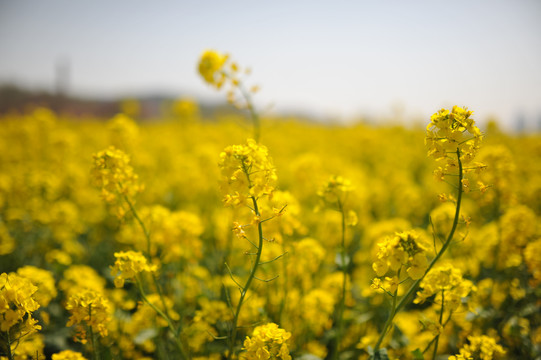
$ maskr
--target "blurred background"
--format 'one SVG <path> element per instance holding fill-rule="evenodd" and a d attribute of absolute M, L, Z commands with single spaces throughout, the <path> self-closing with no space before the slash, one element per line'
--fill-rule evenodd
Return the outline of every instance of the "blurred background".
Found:
<path fill-rule="evenodd" d="M 424 123 L 438 108 L 461 104 L 473 110 L 480 125 L 494 118 L 506 129 L 521 132 L 540 131 L 541 124 L 541 0 L 423 1 L 239 1 L 145 1 L 131 0 L 78 2 L 69 0 L 19 1 L 0 0 L 0 112 L 23 111 L 30 105 L 46 105 L 62 113 L 79 116 L 111 116 L 118 111 L 118 103 L 124 99 L 137 99 L 142 106 L 142 117 L 152 119 L 160 118 L 161 102 L 189 95 L 201 103 L 204 111 L 225 105 L 225 98 L 201 80 L 195 66 L 201 53 L 206 47 L 229 53 L 233 60 L 252 69 L 250 81 L 262 89 L 254 99 L 264 113 L 301 116 L 323 121 L 346 122 L 361 119 L 370 122 L 399 122 L 406 125 Z"/>

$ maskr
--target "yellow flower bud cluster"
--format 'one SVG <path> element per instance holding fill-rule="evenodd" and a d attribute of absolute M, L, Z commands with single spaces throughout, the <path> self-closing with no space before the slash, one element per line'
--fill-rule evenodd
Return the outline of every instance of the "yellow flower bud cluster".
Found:
<path fill-rule="evenodd" d="M 117 288 L 123 287 L 125 280 L 133 280 L 140 272 L 154 272 L 158 269 L 156 265 L 149 265 L 147 260 L 142 253 L 134 251 L 128 251 L 126 252 L 118 252 L 114 253 L 116 260 L 114 265 L 111 269 L 111 273 L 115 278 L 114 283 Z"/>
<path fill-rule="evenodd" d="M 450 311 L 455 311 L 462 303 L 462 299 L 469 295 L 471 292 L 477 290 L 471 280 L 463 279 L 461 270 L 450 264 L 445 264 L 438 267 L 432 268 L 421 282 L 420 287 L 421 290 L 417 292 L 417 296 L 413 303 L 419 304 L 424 302 L 431 296 L 436 295 L 435 304 L 442 305 L 442 291 L 443 293 L 443 304 L 444 308 Z"/>
<path fill-rule="evenodd" d="M 341 176 L 332 175 L 329 179 L 318 191 L 318 195 L 322 200 L 328 204 L 342 206 L 343 203 L 347 194 L 353 190 L 350 180 L 346 179 Z"/>
<path fill-rule="evenodd" d="M 221 53 L 215 50 L 205 50 L 200 57 L 198 68 L 200 74 L 207 83 L 219 90 L 226 86 L 228 87 L 227 94 L 227 101 L 239 109 L 254 108 L 251 99 L 251 95 L 259 91 L 259 87 L 255 85 L 248 89 L 243 85 L 244 81 L 243 77 L 250 74 L 250 68 L 243 69 L 236 63 L 229 60 L 229 55 Z M 239 94 L 244 101 L 240 100 L 238 96 Z"/>
<path fill-rule="evenodd" d="M 117 205 L 116 212 L 119 217 L 123 217 L 127 211 L 122 205 L 123 197 L 128 198 L 131 202 L 134 196 L 144 188 L 138 182 L 138 176 L 134 172 L 130 164 L 130 158 L 124 152 L 113 147 L 110 147 L 105 150 L 93 155 L 94 161 L 94 165 L 92 171 L 92 177 L 96 186 L 101 189 L 101 193 L 102 197 L 107 203 Z"/>
<path fill-rule="evenodd" d="M 215 50 L 205 50 L 202 54 L 199 61 L 198 68 L 199 72 L 206 82 L 211 85 L 219 89 L 223 84 L 225 80 L 225 73 L 222 71 L 225 64 L 228 59 L 228 55 L 221 54 L 221 53 Z"/>
<path fill-rule="evenodd" d="M 505 352 L 501 345 L 497 344 L 496 339 L 483 335 L 481 336 L 469 336 L 468 339 L 470 343 L 465 345 L 460 349 L 459 354 L 449 357 L 448 360 L 464 360 L 475 359 L 490 360 L 503 359 Z"/>
<path fill-rule="evenodd" d="M 472 118 L 470 116 L 474 113 L 466 108 L 455 106 L 450 111 L 444 108 L 432 115 L 430 124 L 427 127 L 427 133 L 425 141 L 429 149 L 428 155 L 433 156 L 436 160 L 445 159 L 451 164 L 456 164 L 457 159 L 450 154 L 455 152 L 460 149 L 462 162 L 467 163 L 473 159 L 478 149 L 482 138 L 482 134 Z"/>
<path fill-rule="evenodd" d="M 68 300 L 65 307 L 70 313 L 70 317 L 66 325 L 69 327 L 77 324 L 77 331 L 76 340 L 86 344 L 87 338 L 86 332 L 84 325 L 92 329 L 94 333 L 104 337 L 108 336 L 108 331 L 107 326 L 111 319 L 110 314 L 110 306 L 109 302 L 104 295 L 92 290 L 87 290 L 80 293 L 73 293 Z"/>
<path fill-rule="evenodd" d="M 403 266 L 407 267 L 407 273 L 411 279 L 416 280 L 421 278 L 428 267 L 428 261 L 426 255 L 428 248 L 414 231 L 396 233 L 391 237 L 386 237 L 383 242 L 378 243 L 378 249 L 377 258 L 372 266 L 378 277 L 382 277 L 387 273 L 389 269 L 398 273 Z"/>
<path fill-rule="evenodd" d="M 245 352 L 241 355 L 241 359 L 252 360 L 262 360 L 273 359 L 290 360 L 291 358 L 290 354 L 289 354 L 288 341 L 292 334 L 280 328 L 274 323 L 269 323 L 255 328 L 252 337 L 247 337 L 244 342 L 244 348 Z"/>
<path fill-rule="evenodd" d="M 58 353 L 52 355 L 52 360 L 87 360 L 81 353 L 72 351 L 70 350 L 65 350 Z"/>
<path fill-rule="evenodd" d="M 224 196 L 224 201 L 227 206 L 237 206 L 244 205 L 248 198 L 259 198 L 263 196 L 271 196 L 275 188 L 275 184 L 277 179 L 274 166 L 265 146 L 257 144 L 254 139 L 248 139 L 246 145 L 238 145 L 228 146 L 220 155 L 219 165 L 221 172 L 221 189 Z"/>
<path fill-rule="evenodd" d="M 458 169 L 458 159 L 456 155 L 458 150 L 460 153 L 460 160 L 463 165 L 471 162 L 479 149 L 483 136 L 481 132 L 471 117 L 473 112 L 464 108 L 454 106 L 451 111 L 444 108 L 432 115 L 431 120 L 426 129 L 426 134 L 425 143 L 428 148 L 428 156 L 432 156 L 439 162 L 445 162 L 445 164 L 439 167 L 434 171 L 434 175 L 437 180 L 443 180 L 446 175 L 454 173 L 452 171 Z M 463 170 L 466 172 L 472 170 L 480 171 L 486 167 L 484 164 L 475 162 L 471 167 Z M 469 179 L 463 179 L 462 186 L 465 192 L 470 191 Z M 484 189 L 484 185 L 480 183 L 480 188 Z"/>
<path fill-rule="evenodd" d="M 20 335 L 22 336 L 41 329 L 41 326 L 37 325 L 37 320 L 32 318 L 32 313 L 37 310 L 40 306 L 33 296 L 39 289 L 28 279 L 15 274 L 2 273 L 0 276 L 0 331 L 7 332 L 17 325 L 19 326 L 14 340 Z"/>

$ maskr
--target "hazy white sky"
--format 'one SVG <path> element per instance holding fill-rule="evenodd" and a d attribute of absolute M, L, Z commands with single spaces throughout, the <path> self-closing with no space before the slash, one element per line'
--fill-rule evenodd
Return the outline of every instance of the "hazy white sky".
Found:
<path fill-rule="evenodd" d="M 138 94 L 153 91 L 193 95 L 213 99 L 224 98 L 202 82 L 196 71 L 197 58 L 206 47 L 230 53 L 241 65 L 248 65 L 254 70 L 250 78 L 263 89 L 256 97 L 261 105 L 274 104 L 274 110 L 298 110 L 310 113 L 346 117 L 361 114 L 389 117 L 400 108 L 406 118 L 427 117 L 442 106 L 465 105 L 474 111 L 480 121 L 493 114 L 509 124 L 521 116 L 531 125 L 541 120 L 541 0 L 375 1 L 301 1 L 283 0 L 263 1 L 213 0 L 174 1 L 102 0 L 84 1 L 62 0 L 33 1 L 27 0 L 0 0 L 0 82 L 15 82 L 34 87 L 53 88 L 55 64 L 68 58 L 71 70 L 70 89 L 73 93 L 105 96 Z"/>

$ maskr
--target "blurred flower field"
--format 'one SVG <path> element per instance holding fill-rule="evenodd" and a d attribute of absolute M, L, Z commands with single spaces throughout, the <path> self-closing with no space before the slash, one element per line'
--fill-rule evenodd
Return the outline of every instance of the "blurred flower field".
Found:
<path fill-rule="evenodd" d="M 481 133 L 471 120 L 476 116 L 461 107 L 435 113 L 429 129 L 392 126 L 315 124 L 294 119 L 257 117 L 257 133 L 245 116 L 230 115 L 202 120 L 193 101 L 178 102 L 174 115 L 152 123 L 137 123 L 131 114 L 120 113 L 112 119 L 78 120 L 63 118 L 42 107 L 24 115 L 8 115 L 0 119 L 0 346 L 1 359 L 369 359 L 541 359 L 541 139 L 539 135 L 505 135 L 492 123 Z M 238 105 L 240 82 L 228 72 L 214 77 L 230 60 L 218 57 L 199 67 L 204 79 L 220 88 L 231 79 L 230 101 Z M 255 114 L 250 98 L 257 89 L 240 93 L 250 118 Z M 233 75 L 239 66 L 230 64 Z"/>

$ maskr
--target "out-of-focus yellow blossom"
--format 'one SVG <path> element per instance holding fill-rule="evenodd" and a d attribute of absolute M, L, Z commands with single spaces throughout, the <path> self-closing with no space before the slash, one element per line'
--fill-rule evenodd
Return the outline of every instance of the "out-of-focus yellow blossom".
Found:
<path fill-rule="evenodd" d="M 66 300 L 71 294 L 83 292 L 86 290 L 92 290 L 96 292 L 103 293 L 105 292 L 105 288 L 106 280 L 99 275 L 94 269 L 86 265 L 73 265 L 64 271 L 62 280 L 59 283 L 59 289 L 63 291 L 66 295 Z"/>
<path fill-rule="evenodd" d="M 55 284 L 55 280 L 52 273 L 49 271 L 32 266 L 25 266 L 18 269 L 17 274 L 22 277 L 29 279 L 38 289 L 33 295 L 33 297 L 38 303 L 42 307 L 47 307 L 51 301 L 53 299 L 57 296 L 57 292 Z"/>
<path fill-rule="evenodd" d="M 232 314 L 227 304 L 221 301 L 202 299 L 200 302 L 201 309 L 196 311 L 193 322 L 183 331 L 189 341 L 191 349 L 196 352 L 200 351 L 202 347 L 205 343 L 213 341 L 218 334 L 215 325 L 220 322 L 226 322 L 231 320 Z"/>
<path fill-rule="evenodd" d="M 219 89 L 222 86 L 225 79 L 225 74 L 221 71 L 229 56 L 224 55 L 217 51 L 213 50 L 205 50 L 202 54 L 199 61 L 198 68 L 199 72 L 204 79 L 207 83 L 214 86 Z"/>
<path fill-rule="evenodd" d="M 77 324 L 77 331 L 76 340 L 86 344 L 87 336 L 85 326 L 91 328 L 94 334 L 98 334 L 102 337 L 106 337 L 108 333 L 107 324 L 111 321 L 110 312 L 111 308 L 109 302 L 104 296 L 97 292 L 90 290 L 79 293 L 72 294 L 67 301 L 65 307 L 70 313 L 70 317 L 66 325 L 69 327 Z"/>
<path fill-rule="evenodd" d="M 524 258 L 527 265 L 528 269 L 532 276 L 530 283 L 534 287 L 541 284 L 541 258 L 539 254 L 541 254 L 541 238 L 532 242 L 527 245 L 524 251 Z"/>
<path fill-rule="evenodd" d="M 325 250 L 320 242 L 311 238 L 305 238 L 293 244 L 293 256 L 296 260 L 288 262 L 288 271 L 292 279 L 295 283 L 299 283 L 302 289 L 309 290 L 314 284 L 314 278 L 318 271 L 324 259 L 326 254 Z"/>
<path fill-rule="evenodd" d="M 240 206 L 245 204 L 247 199 L 251 197 L 258 198 L 265 196 L 271 196 L 274 190 L 277 179 L 274 166 L 265 146 L 257 144 L 254 139 L 248 139 L 246 145 L 238 145 L 228 146 L 220 155 L 219 165 L 221 172 L 221 189 L 224 196 L 224 201 L 226 205 Z"/>
<path fill-rule="evenodd" d="M 381 277 L 385 275 L 389 269 L 396 272 L 403 266 L 407 266 L 407 274 L 414 280 L 421 278 L 428 267 L 428 262 L 426 256 L 427 246 L 414 231 L 396 233 L 391 237 L 386 237 L 383 242 L 378 243 L 378 249 L 377 258 L 372 267 L 378 276 Z"/>
<path fill-rule="evenodd" d="M 537 230 L 537 223 L 538 218 L 534 212 L 526 206 L 520 205 L 511 208 L 507 210 L 500 220 L 501 234 L 501 238 L 498 263 L 500 267 L 515 267 L 520 266 L 523 262 L 523 252 L 528 243 L 533 238 L 538 235 Z"/>
<path fill-rule="evenodd" d="M 3 221 L 0 221 L 0 255 L 4 255 L 9 254 L 15 250 L 15 246 L 16 246 L 15 240 L 11 237 L 8 229 L 5 225 Z"/>
<path fill-rule="evenodd" d="M 110 144 L 116 148 L 132 154 L 136 147 L 139 134 L 139 128 L 135 121 L 127 114 L 122 113 L 116 115 L 109 121 L 108 126 L 110 140 Z"/>
<path fill-rule="evenodd" d="M 185 211 L 172 211 L 159 205 L 148 207 L 144 207 L 138 210 L 138 215 L 147 226 L 151 234 L 152 238 L 150 253 L 153 257 L 160 257 L 161 262 L 165 264 L 181 260 L 190 261 L 194 262 L 202 257 L 202 243 L 200 237 L 204 229 L 200 218 L 195 214 Z M 117 237 L 118 241 L 127 244 L 134 245 L 135 250 L 144 251 L 148 251 L 148 244 L 145 234 L 142 232 L 138 223 L 132 223 L 124 226 Z"/>
<path fill-rule="evenodd" d="M 470 343 L 465 345 L 460 349 L 459 354 L 449 357 L 449 360 L 468 360 L 472 359 L 491 360 L 503 359 L 505 354 L 504 349 L 497 343 L 495 339 L 484 335 L 480 336 L 469 336 L 468 339 Z"/>
<path fill-rule="evenodd" d="M 277 324 L 271 323 L 270 323 L 256 327 L 254 330 L 251 337 L 248 336 L 245 340 L 243 349 L 245 352 L 241 353 L 240 358 L 248 360 L 262 360 L 273 359 L 290 360 L 291 358 L 288 346 L 291 333 L 279 328 Z"/>
<path fill-rule="evenodd" d="M 141 112 L 141 106 L 140 102 L 136 99 L 131 98 L 127 98 L 127 99 L 122 100 L 120 104 L 120 110 L 125 114 L 128 116 L 133 117 L 137 117 Z"/>
<path fill-rule="evenodd" d="M 114 254 L 116 260 L 111 269 L 111 274 L 115 277 L 114 282 L 115 286 L 119 288 L 123 287 L 126 280 L 134 280 L 140 272 L 153 272 L 157 271 L 157 265 L 153 264 L 148 264 L 147 258 L 142 253 L 134 251 L 128 251 L 126 252 L 118 252 Z"/>
<path fill-rule="evenodd" d="M 134 196 L 142 190 L 142 186 L 138 182 L 138 177 L 134 172 L 131 166 L 129 157 L 123 152 L 113 147 L 109 147 L 108 149 L 93 155 L 94 159 L 94 165 L 92 171 L 92 176 L 95 184 L 101 191 L 102 198 L 108 203 L 117 205 L 116 211 L 118 216 L 122 217 L 128 210 L 121 206 L 125 197 L 132 202 L 134 201 Z"/>
<path fill-rule="evenodd" d="M 353 189 L 351 181 L 340 176 L 333 175 L 329 179 L 320 189 L 317 194 L 327 203 L 331 205 L 336 205 L 342 207 L 347 196 Z"/>
<path fill-rule="evenodd" d="M 53 354 L 52 356 L 52 360 L 87 360 L 81 353 L 70 350 L 65 350 L 58 353 Z"/>
<path fill-rule="evenodd" d="M 173 102 L 172 107 L 173 114 L 178 118 L 184 121 L 195 118 L 199 111 L 199 107 L 197 103 L 194 99 L 190 98 L 182 98 Z"/>
<path fill-rule="evenodd" d="M 16 325 L 20 325 L 24 329 L 15 335 L 12 339 L 14 342 L 20 335 L 26 335 L 25 330 L 31 333 L 41 329 L 36 320 L 32 318 L 32 313 L 37 310 L 41 305 L 32 297 L 39 289 L 28 279 L 15 274 L 10 274 L 2 273 L 0 276 L 0 331 L 6 332 Z"/>
<path fill-rule="evenodd" d="M 320 288 L 316 288 L 309 291 L 302 299 L 302 321 L 315 335 L 322 335 L 323 331 L 329 329 L 332 325 L 332 316 L 336 302 L 336 297 L 328 291 Z"/>

